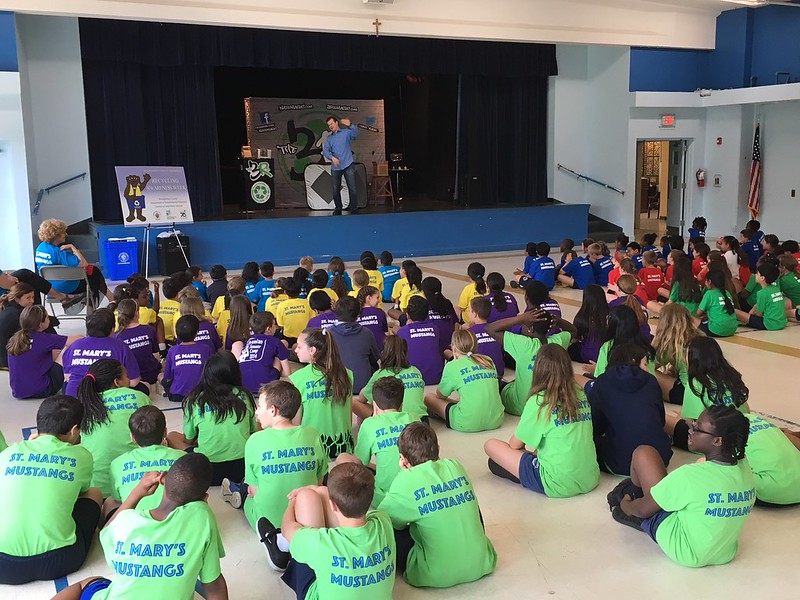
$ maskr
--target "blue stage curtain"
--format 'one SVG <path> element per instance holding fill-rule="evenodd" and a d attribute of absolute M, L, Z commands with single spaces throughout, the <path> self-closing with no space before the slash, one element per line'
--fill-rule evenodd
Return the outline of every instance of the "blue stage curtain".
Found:
<path fill-rule="evenodd" d="M 478 173 L 487 191 L 484 200 L 530 202 L 546 197 L 546 127 L 547 76 L 557 74 L 555 45 L 366 36 L 108 20 L 80 19 L 80 27 L 94 213 L 97 221 L 112 221 L 122 219 L 113 166 L 127 164 L 184 165 L 195 218 L 220 216 L 222 209 L 214 87 L 214 66 L 463 75 L 461 145 L 472 150 L 460 153 L 460 173 Z M 487 154 L 487 142 L 497 140 L 501 145 Z"/>

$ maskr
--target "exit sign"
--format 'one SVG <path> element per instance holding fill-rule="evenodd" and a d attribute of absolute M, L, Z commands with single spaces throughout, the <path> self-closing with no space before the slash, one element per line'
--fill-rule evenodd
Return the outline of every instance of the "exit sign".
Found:
<path fill-rule="evenodd" d="M 674 128 L 676 123 L 675 114 L 664 114 L 660 116 L 660 128 Z"/>

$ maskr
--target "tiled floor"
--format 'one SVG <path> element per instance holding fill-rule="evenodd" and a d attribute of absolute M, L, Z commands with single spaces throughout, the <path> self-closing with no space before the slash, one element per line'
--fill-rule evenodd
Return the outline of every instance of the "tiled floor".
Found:
<path fill-rule="evenodd" d="M 744 530 L 738 556 L 730 565 L 696 570 L 684 568 L 669 561 L 648 537 L 616 524 L 609 514 L 604 495 L 615 485 L 616 479 L 603 474 L 599 487 L 587 495 L 569 499 L 548 499 L 489 475 L 481 445 L 490 437 L 508 438 L 513 432 L 518 418 L 507 416 L 503 428 L 491 433 L 465 434 L 446 430 L 440 422 L 433 423 L 441 442 L 443 456 L 456 457 L 466 466 L 477 490 L 488 533 L 500 557 L 496 573 L 479 581 L 450 590 L 413 589 L 398 578 L 394 593 L 397 599 L 436 598 L 536 598 L 589 599 L 637 597 L 650 599 L 699 598 L 785 598 L 797 566 L 797 536 L 800 507 L 780 510 L 755 509 Z M 781 425 L 800 430 L 800 393 L 794 379 L 800 364 L 800 328 L 793 327 L 780 332 L 743 332 L 721 343 L 728 358 L 742 373 L 751 393 L 751 410 L 774 417 Z M 261 548 L 243 515 L 220 501 L 218 490 L 212 487 L 210 503 L 216 512 L 227 553 L 222 565 L 232 599 L 294 598 L 268 566 Z M 522 253 L 417 258 L 424 273 L 441 278 L 447 296 L 455 301 L 466 282 L 467 263 L 478 259 L 488 270 L 508 274 L 523 261 Z M 34 425 L 38 401 L 14 401 L 10 395 L 7 372 L 0 373 L 0 428 L 10 443 L 21 440 L 23 428 Z M 0 586 L 0 597 L 5 600 L 50 598 L 55 590 L 54 582 L 41 582 L 18 587 Z M 70 583 L 90 574 L 111 575 L 97 543 L 82 570 L 68 577 Z M 580 301 L 580 292 L 558 288 L 552 293 L 561 303 L 566 319 L 573 318 Z M 180 412 L 161 399 L 154 400 L 166 410 L 169 428 L 180 428 Z M 692 460 L 687 453 L 677 450 L 671 468 Z M 82 323 L 71 320 L 62 331 L 78 333 Z"/>

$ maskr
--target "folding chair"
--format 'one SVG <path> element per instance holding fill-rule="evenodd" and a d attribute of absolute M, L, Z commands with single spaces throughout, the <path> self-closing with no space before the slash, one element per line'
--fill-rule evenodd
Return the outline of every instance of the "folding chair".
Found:
<path fill-rule="evenodd" d="M 43 266 L 40 273 L 43 278 L 51 282 L 81 280 L 85 281 L 85 304 L 87 308 L 86 314 L 69 315 L 65 314 L 59 317 L 60 320 L 71 319 L 78 319 L 85 320 L 86 316 L 95 309 L 91 296 L 88 279 L 84 268 L 80 267 L 56 266 Z M 50 307 L 51 314 L 55 317 L 54 304 L 60 304 L 60 302 L 55 300 L 50 296 L 46 294 L 45 301 L 46 305 Z"/>

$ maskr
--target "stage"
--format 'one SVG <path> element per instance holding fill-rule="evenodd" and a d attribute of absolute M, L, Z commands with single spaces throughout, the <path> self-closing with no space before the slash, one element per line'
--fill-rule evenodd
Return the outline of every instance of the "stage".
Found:
<path fill-rule="evenodd" d="M 392 207 L 372 206 L 356 215 L 332 216 L 330 211 L 309 211 L 301 209 L 280 209 L 248 218 L 203 221 L 179 226 L 179 230 L 190 238 L 191 262 L 206 271 L 215 263 L 231 269 L 240 269 L 245 262 L 271 260 L 276 266 L 296 264 L 301 256 L 310 254 L 318 264 L 325 264 L 332 255 L 339 255 L 346 261 L 357 261 L 363 250 L 370 249 L 377 253 L 388 249 L 396 257 L 406 257 L 518 250 L 523 253 L 527 241 L 546 241 L 556 247 L 566 236 L 578 242 L 586 237 L 589 205 L 548 203 L 535 205 L 495 208 L 468 208 L 451 206 L 448 210 L 409 210 L 404 207 L 397 211 L 382 212 Z M 144 229 L 137 227 L 127 228 L 120 224 L 91 223 L 91 228 L 96 235 L 101 261 L 105 262 L 104 250 L 106 239 L 133 236 L 139 240 L 139 255 L 142 266 Z M 157 272 L 156 231 L 151 234 L 150 253 L 150 275 Z"/>

